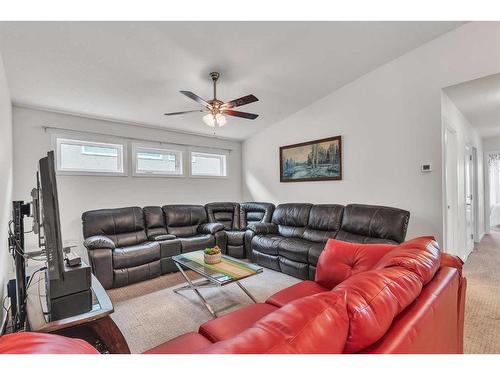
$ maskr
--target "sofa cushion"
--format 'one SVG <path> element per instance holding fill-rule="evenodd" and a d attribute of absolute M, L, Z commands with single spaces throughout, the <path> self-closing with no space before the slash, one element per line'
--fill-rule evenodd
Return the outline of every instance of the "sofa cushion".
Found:
<path fill-rule="evenodd" d="M 199 327 L 199 333 L 203 335 L 212 342 L 215 342 L 228 339 L 235 336 L 252 325 L 260 319 L 270 313 L 278 309 L 276 306 L 264 303 L 258 303 L 249 305 L 207 322 L 203 324 Z"/>
<path fill-rule="evenodd" d="M 276 293 L 267 299 L 265 303 L 271 304 L 278 307 L 281 307 L 291 302 L 304 297 L 324 292 L 330 290 L 313 281 L 308 280 L 302 281 L 284 289 Z"/>
<path fill-rule="evenodd" d="M 252 326 L 232 339 L 221 341 L 200 351 L 202 353 L 239 354 L 293 354 L 333 354 L 342 353 L 344 347 L 349 325 L 345 302 L 345 295 L 331 292 L 327 292 L 299 299 L 286 305 L 261 319 Z"/>
<path fill-rule="evenodd" d="M 440 253 L 438 245 L 434 237 L 420 237 L 405 242 L 396 247 L 382 257 L 373 268 L 378 269 L 400 266 L 417 274 L 425 286 L 434 276 L 440 266 Z"/>
<path fill-rule="evenodd" d="M 213 343 L 199 333 L 193 332 L 189 332 L 164 343 L 146 351 L 142 354 L 189 354 L 194 353 L 207 347 Z"/>
<path fill-rule="evenodd" d="M 233 246 L 239 246 L 244 244 L 245 231 L 226 231 L 227 237 L 228 245 Z"/>
<path fill-rule="evenodd" d="M 318 262 L 318 260 L 326 245 L 326 242 L 322 243 L 315 243 L 310 247 L 308 255 L 308 263 L 312 265 L 316 266 Z"/>
<path fill-rule="evenodd" d="M 109 237 L 116 247 L 121 247 L 135 245 L 147 241 L 143 212 L 140 207 L 123 207 L 125 208 L 107 209 L 102 209 L 89 211 L 82 213 L 83 234 L 84 238 L 99 235 Z"/>
<path fill-rule="evenodd" d="M 273 212 L 275 207 L 273 203 L 259 202 L 245 202 L 240 204 L 240 229 L 245 229 L 249 224 L 261 222 L 270 222 L 272 217 Z"/>
<path fill-rule="evenodd" d="M 396 316 L 416 299 L 421 292 L 423 285 L 419 277 L 413 272 L 401 267 L 392 267 L 376 270 L 372 270 L 355 275 L 342 282 L 332 290 L 345 292 L 347 296 L 347 307 L 350 323 L 350 327 L 345 349 L 345 353 L 355 353 L 364 349 L 376 342 L 387 332 Z"/>
<path fill-rule="evenodd" d="M 341 282 L 358 273 L 372 269 L 377 262 L 387 253 L 396 247 L 396 245 L 380 244 L 368 244 L 352 243 L 331 239 L 326 243 L 325 247 L 318 260 L 315 277 L 315 281 L 326 288 L 331 289 Z"/>
<path fill-rule="evenodd" d="M 312 204 L 302 203 L 288 203 L 278 205 L 274 211 L 272 218 L 272 222 L 278 225 L 278 230 L 281 235 L 287 237 L 302 237 L 309 218 L 309 215 Z"/>
<path fill-rule="evenodd" d="M 215 238 L 213 235 L 208 234 L 204 235 L 197 235 L 190 237 L 178 238 L 181 242 L 181 248 L 183 253 L 200 250 L 210 247 L 215 246 Z"/>
<path fill-rule="evenodd" d="M 381 243 L 385 242 L 400 243 L 404 241 L 410 215 L 408 211 L 390 207 L 355 204 L 345 206 L 341 228 L 337 235 L 337 239 L 350 242 L 371 243 Z"/>
<path fill-rule="evenodd" d="M 166 226 L 164 215 L 162 208 L 158 206 L 145 206 L 143 210 L 147 235 L 149 240 L 155 240 L 157 236 L 167 235 L 167 231 Z"/>
<path fill-rule="evenodd" d="M 310 241 L 324 243 L 330 238 L 334 238 L 340 228 L 343 214 L 344 207 L 342 205 L 328 204 L 322 204 L 320 205 L 313 205 L 310 211 L 308 222 L 303 234 L 303 239 Z"/>
<path fill-rule="evenodd" d="M 312 247 L 314 243 L 309 241 L 304 240 L 299 238 L 287 238 L 278 243 L 278 254 L 283 257 L 300 262 L 307 263 L 308 261 L 308 256 L 310 248 Z"/>
<path fill-rule="evenodd" d="M 279 235 L 269 234 L 267 235 L 257 235 L 253 237 L 251 245 L 253 250 L 266 254 L 273 255 L 278 255 L 278 246 L 281 241 L 285 240 L 285 237 Z"/>
<path fill-rule="evenodd" d="M 216 222 L 224 225 L 225 230 L 235 230 L 239 229 L 240 219 L 239 220 L 240 208 L 240 204 L 233 202 L 216 202 L 212 203 L 209 203 L 204 206 L 207 212 L 209 222 Z"/>
<path fill-rule="evenodd" d="M 162 207 L 162 209 L 165 215 L 165 219 L 168 233 L 175 235 L 178 237 L 189 237 L 197 234 L 199 225 L 207 222 L 208 221 L 206 212 L 204 206 L 198 205 L 166 205 Z"/>
<path fill-rule="evenodd" d="M 99 352 L 91 345 L 85 341 L 80 339 L 66 337 L 54 334 L 30 332 L 20 332 L 0 336 L 0 354 L 99 354 Z"/>
<path fill-rule="evenodd" d="M 112 253 L 114 269 L 128 268 L 143 265 L 160 259 L 160 244 L 157 242 L 144 242 L 144 243 L 127 247 L 115 248 Z"/>

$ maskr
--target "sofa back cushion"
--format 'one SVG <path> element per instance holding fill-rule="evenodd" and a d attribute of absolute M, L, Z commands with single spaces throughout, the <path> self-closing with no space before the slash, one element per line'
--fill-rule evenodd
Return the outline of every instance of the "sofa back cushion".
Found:
<path fill-rule="evenodd" d="M 158 206 L 148 206 L 143 208 L 144 218 L 145 218 L 146 232 L 149 239 L 153 236 L 163 235 L 167 234 L 167 232 L 164 214 L 162 208 Z"/>
<path fill-rule="evenodd" d="M 333 290 L 347 293 L 347 308 L 350 321 L 350 329 L 345 349 L 346 353 L 354 353 L 364 349 L 371 345 L 381 338 L 387 331 L 396 317 L 419 296 L 424 285 L 432 279 L 440 266 L 440 254 L 435 242 L 432 237 L 421 237 L 395 247 L 382 256 L 371 270 L 352 276 L 336 286 Z"/>
<path fill-rule="evenodd" d="M 333 291 L 345 292 L 347 296 L 347 308 L 350 324 L 349 332 L 344 351 L 348 353 L 356 353 L 366 348 L 376 342 L 387 332 L 396 316 L 416 299 L 422 290 L 423 285 L 418 276 L 414 273 L 402 267 L 392 267 L 378 270 L 372 270 L 354 275 L 335 287 Z"/>
<path fill-rule="evenodd" d="M 373 268 L 378 269 L 400 266 L 414 272 L 420 279 L 425 286 L 434 276 L 440 266 L 440 260 L 441 254 L 437 243 L 434 237 L 430 236 L 416 238 L 405 242 L 390 251 L 381 258 Z"/>
<path fill-rule="evenodd" d="M 111 239 L 114 243 L 116 247 L 122 247 L 135 245 L 147 241 L 143 214 L 143 210 L 139 207 L 126 207 L 122 208 L 93 210 L 82 213 L 83 234 L 84 238 L 97 235 L 102 235 Z"/>
<path fill-rule="evenodd" d="M 240 204 L 240 229 L 245 229 L 249 225 L 255 223 L 263 222 L 270 223 L 275 208 L 274 204 L 270 203 L 262 202 L 245 202 Z"/>
<path fill-rule="evenodd" d="M 207 215 L 204 206 L 198 205 L 166 205 L 162 207 L 165 217 L 168 234 L 172 234 L 178 237 L 189 237 L 197 234 L 199 225 L 207 222 Z"/>
<path fill-rule="evenodd" d="M 315 278 L 315 282 L 326 288 L 331 289 L 345 280 L 354 275 L 366 271 L 371 270 L 384 255 L 393 249 L 398 245 L 386 244 L 368 244 L 352 243 L 331 239 L 326 243 L 325 247 L 318 260 Z"/>
<path fill-rule="evenodd" d="M 240 207 L 238 203 L 232 202 L 215 202 L 204 205 L 208 216 L 208 221 L 214 223 L 219 223 L 224 225 L 225 230 L 239 230 L 240 221 L 239 217 L 240 213 Z"/>
<path fill-rule="evenodd" d="M 313 205 L 310 210 L 308 222 L 303 234 L 302 238 L 309 241 L 316 242 L 325 242 L 330 238 L 335 238 L 336 235 L 341 225 L 344 207 L 341 205 L 331 204 L 324 204 L 320 205 Z"/>
<path fill-rule="evenodd" d="M 285 237 L 302 237 L 309 219 L 309 215 L 312 205 L 313 204 L 301 203 L 288 203 L 278 205 L 274 211 L 272 218 L 272 223 L 278 225 L 279 234 Z"/>
<path fill-rule="evenodd" d="M 239 354 L 321 354 L 325 353 L 332 354 L 342 353 L 346 340 L 349 324 L 346 308 L 345 294 L 341 293 L 326 292 L 296 300 L 267 315 L 252 326 L 233 338 L 218 342 L 205 349 L 202 353 Z"/>
<path fill-rule="evenodd" d="M 345 206 L 343 217 L 342 224 L 336 238 L 343 241 L 363 243 L 400 243 L 404 241 L 406 234 L 410 213 L 407 211 L 390 207 L 353 204 Z"/>

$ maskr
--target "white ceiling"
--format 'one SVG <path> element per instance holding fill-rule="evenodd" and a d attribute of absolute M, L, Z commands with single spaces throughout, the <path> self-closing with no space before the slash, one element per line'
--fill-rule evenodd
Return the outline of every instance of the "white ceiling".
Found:
<path fill-rule="evenodd" d="M 228 125 L 216 132 L 219 136 L 236 139 L 243 139 L 310 104 L 338 88 L 383 64 L 463 24 L 458 22 L 137 22 L 0 22 L 0 44 L 13 101 L 17 103 L 197 133 L 211 134 L 211 129 L 202 123 L 200 113 L 171 117 L 162 116 L 164 112 L 198 109 L 198 104 L 180 94 L 178 90 L 190 90 L 206 99 L 211 99 L 212 89 L 208 73 L 216 69 L 222 74 L 218 90 L 219 99 L 227 101 L 253 92 L 261 101 L 238 109 L 261 114 L 256 121 L 228 117 Z"/>
<path fill-rule="evenodd" d="M 483 138 L 496 137 L 500 136 L 500 74 L 496 74 L 446 88 L 445 91 L 450 99 L 451 99 L 462 113 Z"/>

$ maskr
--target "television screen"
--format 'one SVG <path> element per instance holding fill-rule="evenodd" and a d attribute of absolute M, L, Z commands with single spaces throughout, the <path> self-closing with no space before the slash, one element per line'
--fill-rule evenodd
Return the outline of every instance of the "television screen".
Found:
<path fill-rule="evenodd" d="M 61 235 L 59 210 L 57 188 L 54 159 L 54 151 L 47 152 L 47 156 L 39 160 L 39 213 L 41 224 L 41 228 L 43 231 L 43 242 L 47 259 L 47 267 L 50 280 L 56 280 L 63 277 L 64 265 L 62 241 Z"/>

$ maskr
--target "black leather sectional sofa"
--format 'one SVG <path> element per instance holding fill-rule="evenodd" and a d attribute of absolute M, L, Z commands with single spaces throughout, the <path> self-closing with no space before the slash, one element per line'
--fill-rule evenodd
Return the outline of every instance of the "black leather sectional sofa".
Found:
<path fill-rule="evenodd" d="M 205 205 L 175 205 L 119 208 L 88 211 L 82 214 L 84 242 L 93 271 L 105 288 L 115 288 L 151 278 L 177 270 L 171 259 L 175 255 L 217 245 L 228 255 L 240 258 L 248 258 L 263 266 L 303 279 L 313 279 L 318 258 L 327 240 L 333 238 L 351 242 L 376 243 L 399 243 L 404 241 L 410 214 L 406 211 L 395 208 L 354 204 L 348 205 L 315 205 L 304 203 L 291 203 L 275 206 L 271 203 L 255 202 L 236 203 L 232 202 L 218 202 Z"/>

